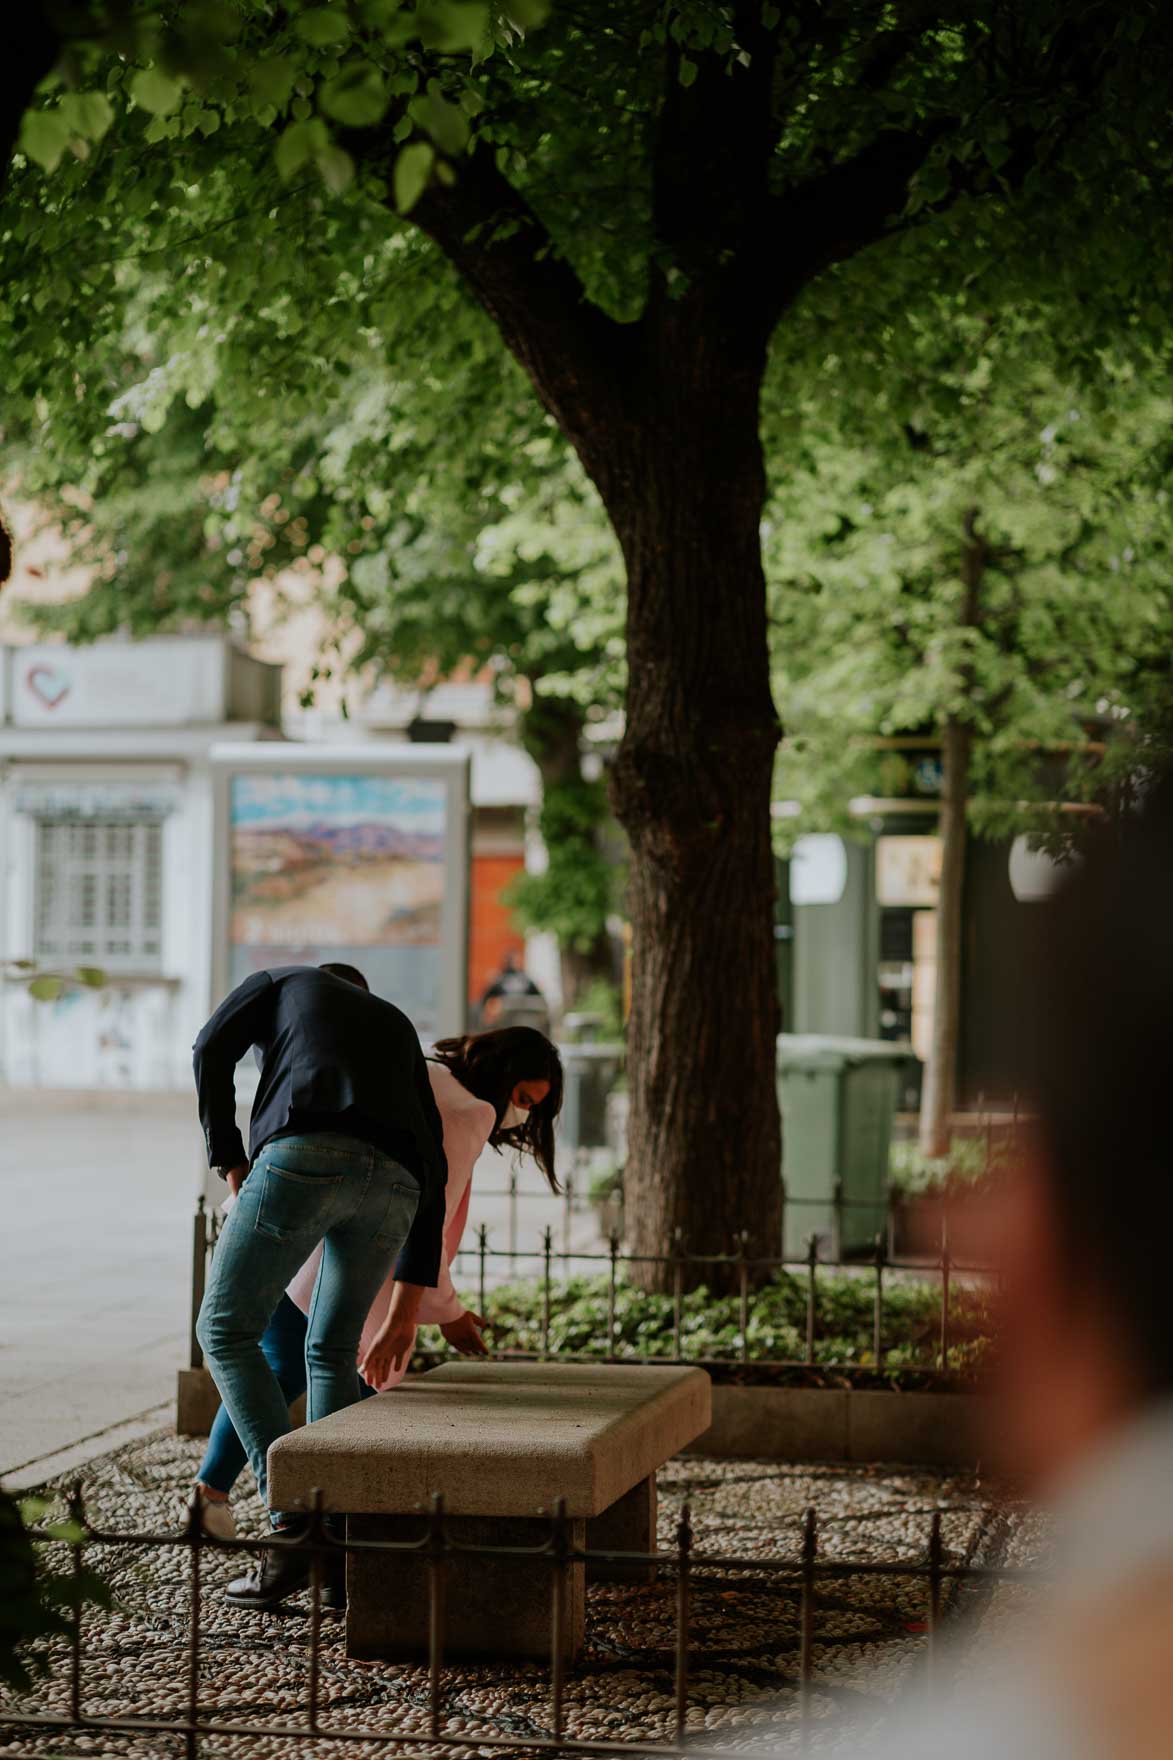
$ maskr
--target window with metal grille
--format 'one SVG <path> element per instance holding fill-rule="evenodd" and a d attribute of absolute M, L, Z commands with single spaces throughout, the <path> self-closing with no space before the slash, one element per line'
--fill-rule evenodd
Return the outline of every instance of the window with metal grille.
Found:
<path fill-rule="evenodd" d="M 35 954 L 39 961 L 63 964 L 92 964 L 114 971 L 147 973 L 162 969 L 162 820 L 157 817 L 110 817 L 88 819 L 68 817 L 39 819 L 37 829 Z"/>

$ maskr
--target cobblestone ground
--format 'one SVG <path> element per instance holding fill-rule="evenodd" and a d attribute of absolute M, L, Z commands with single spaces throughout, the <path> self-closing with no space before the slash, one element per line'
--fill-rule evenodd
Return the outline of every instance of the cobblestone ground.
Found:
<path fill-rule="evenodd" d="M 682 1503 L 691 1503 L 695 1538 L 688 1727 L 704 1743 L 750 1753 L 793 1753 L 800 1744 L 798 1582 L 753 1570 L 753 1560 L 799 1558 L 803 1512 L 813 1504 L 818 1514 L 820 1558 L 923 1561 L 932 1512 L 941 1509 L 944 1544 L 952 1561 L 993 1562 L 1012 1545 L 1020 1558 L 1032 1550 L 1025 1528 L 995 1513 L 973 1477 L 915 1469 L 824 1467 L 679 1458 L 660 1473 L 661 1547 L 671 1549 Z M 87 1615 L 83 1693 L 88 1714 L 180 1717 L 187 1698 L 189 1559 L 179 1547 L 92 1550 L 117 1599 L 114 1612 Z M 565 1681 L 565 1730 L 571 1737 L 620 1742 L 668 1739 L 672 1733 L 675 1590 L 671 1579 L 651 1585 L 598 1585 L 588 1589 L 587 1650 Z M 880 1714 L 924 1656 L 924 1582 L 878 1574 L 821 1583 L 816 1617 L 810 1749 L 830 1751 L 842 1711 Z M 303 1726 L 308 1680 L 308 1595 L 265 1617 L 224 1606 L 219 1586 L 240 1569 L 239 1559 L 204 1553 L 200 1704 L 210 1721 Z M 164 1431 L 94 1462 L 86 1471 L 87 1514 L 104 1531 L 176 1529 L 202 1446 Z M 326 1612 L 322 1624 L 320 1720 L 328 1727 L 421 1735 L 428 1731 L 427 1669 L 347 1660 L 341 1617 Z M 444 1680 L 445 1733 L 464 1739 L 464 1756 L 478 1752 L 477 1735 L 538 1737 L 551 1733 L 548 1672 L 539 1665 L 449 1667 Z M 0 1754 L 178 1756 L 188 1753 L 182 1738 L 159 1734 L 42 1734 L 0 1728 Z M 200 1736 L 198 1755 L 248 1760 L 294 1755 L 314 1760 L 429 1750 L 257 1734 L 246 1737 Z M 56 1650 L 51 1677 L 24 1703 L 42 1713 L 68 1705 L 67 1655 Z M 236 1499 L 242 1533 L 262 1534 L 262 1511 L 252 1495 Z M 705 1568 L 705 1554 L 748 1559 L 744 1570 Z"/>

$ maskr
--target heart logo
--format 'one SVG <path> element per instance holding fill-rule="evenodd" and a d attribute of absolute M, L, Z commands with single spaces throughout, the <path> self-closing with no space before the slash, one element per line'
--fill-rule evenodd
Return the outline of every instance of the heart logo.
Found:
<path fill-rule="evenodd" d="M 50 665 L 38 663 L 29 669 L 26 676 L 26 683 L 29 689 L 47 709 L 54 710 L 69 693 L 71 686 L 67 676 Z"/>

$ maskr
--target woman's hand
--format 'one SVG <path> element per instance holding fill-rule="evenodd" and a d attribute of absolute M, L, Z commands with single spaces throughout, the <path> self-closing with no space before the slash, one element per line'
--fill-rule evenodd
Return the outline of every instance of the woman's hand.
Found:
<path fill-rule="evenodd" d="M 462 1355 L 487 1356 L 489 1352 L 481 1334 L 489 1323 L 479 1315 L 466 1311 L 455 1320 L 441 1325 L 440 1330 L 447 1342 Z"/>
<path fill-rule="evenodd" d="M 398 1318 L 392 1313 L 377 1334 L 359 1365 L 360 1374 L 372 1386 L 379 1388 L 392 1372 L 405 1368 L 413 1350 L 416 1333 L 415 1321 Z"/>

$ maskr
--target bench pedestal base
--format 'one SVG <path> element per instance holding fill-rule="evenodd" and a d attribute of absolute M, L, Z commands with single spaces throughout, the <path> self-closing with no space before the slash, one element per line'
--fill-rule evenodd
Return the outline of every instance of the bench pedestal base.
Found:
<path fill-rule="evenodd" d="M 547 1559 L 464 1557 L 451 1553 L 441 1573 L 444 1599 L 443 1655 L 453 1658 L 515 1658 L 547 1661 L 551 1655 L 553 1568 Z M 355 1659 L 426 1660 L 429 1650 L 429 1566 L 425 1554 L 353 1553 L 347 1555 L 347 1654 Z M 446 1517 L 445 1529 L 453 1543 L 522 1547 L 543 1546 L 549 1538 L 550 1522 L 539 1518 Z M 428 1533 L 425 1516 L 352 1515 L 347 1517 L 347 1537 L 354 1540 L 420 1542 Z M 584 1565 L 576 1564 L 566 1572 L 562 1625 L 565 1660 L 574 1661 L 583 1646 L 585 1633 Z M 576 1549 L 584 1548 L 586 1523 L 580 1520 L 568 1523 L 568 1540 Z"/>
<path fill-rule="evenodd" d="M 586 1521 L 586 1549 L 591 1550 L 648 1553 L 656 1551 L 657 1529 L 657 1494 L 655 1475 L 638 1484 L 599 1515 Z M 589 1581 L 650 1582 L 655 1581 L 656 1565 L 615 1562 L 598 1562 L 587 1567 Z"/>

